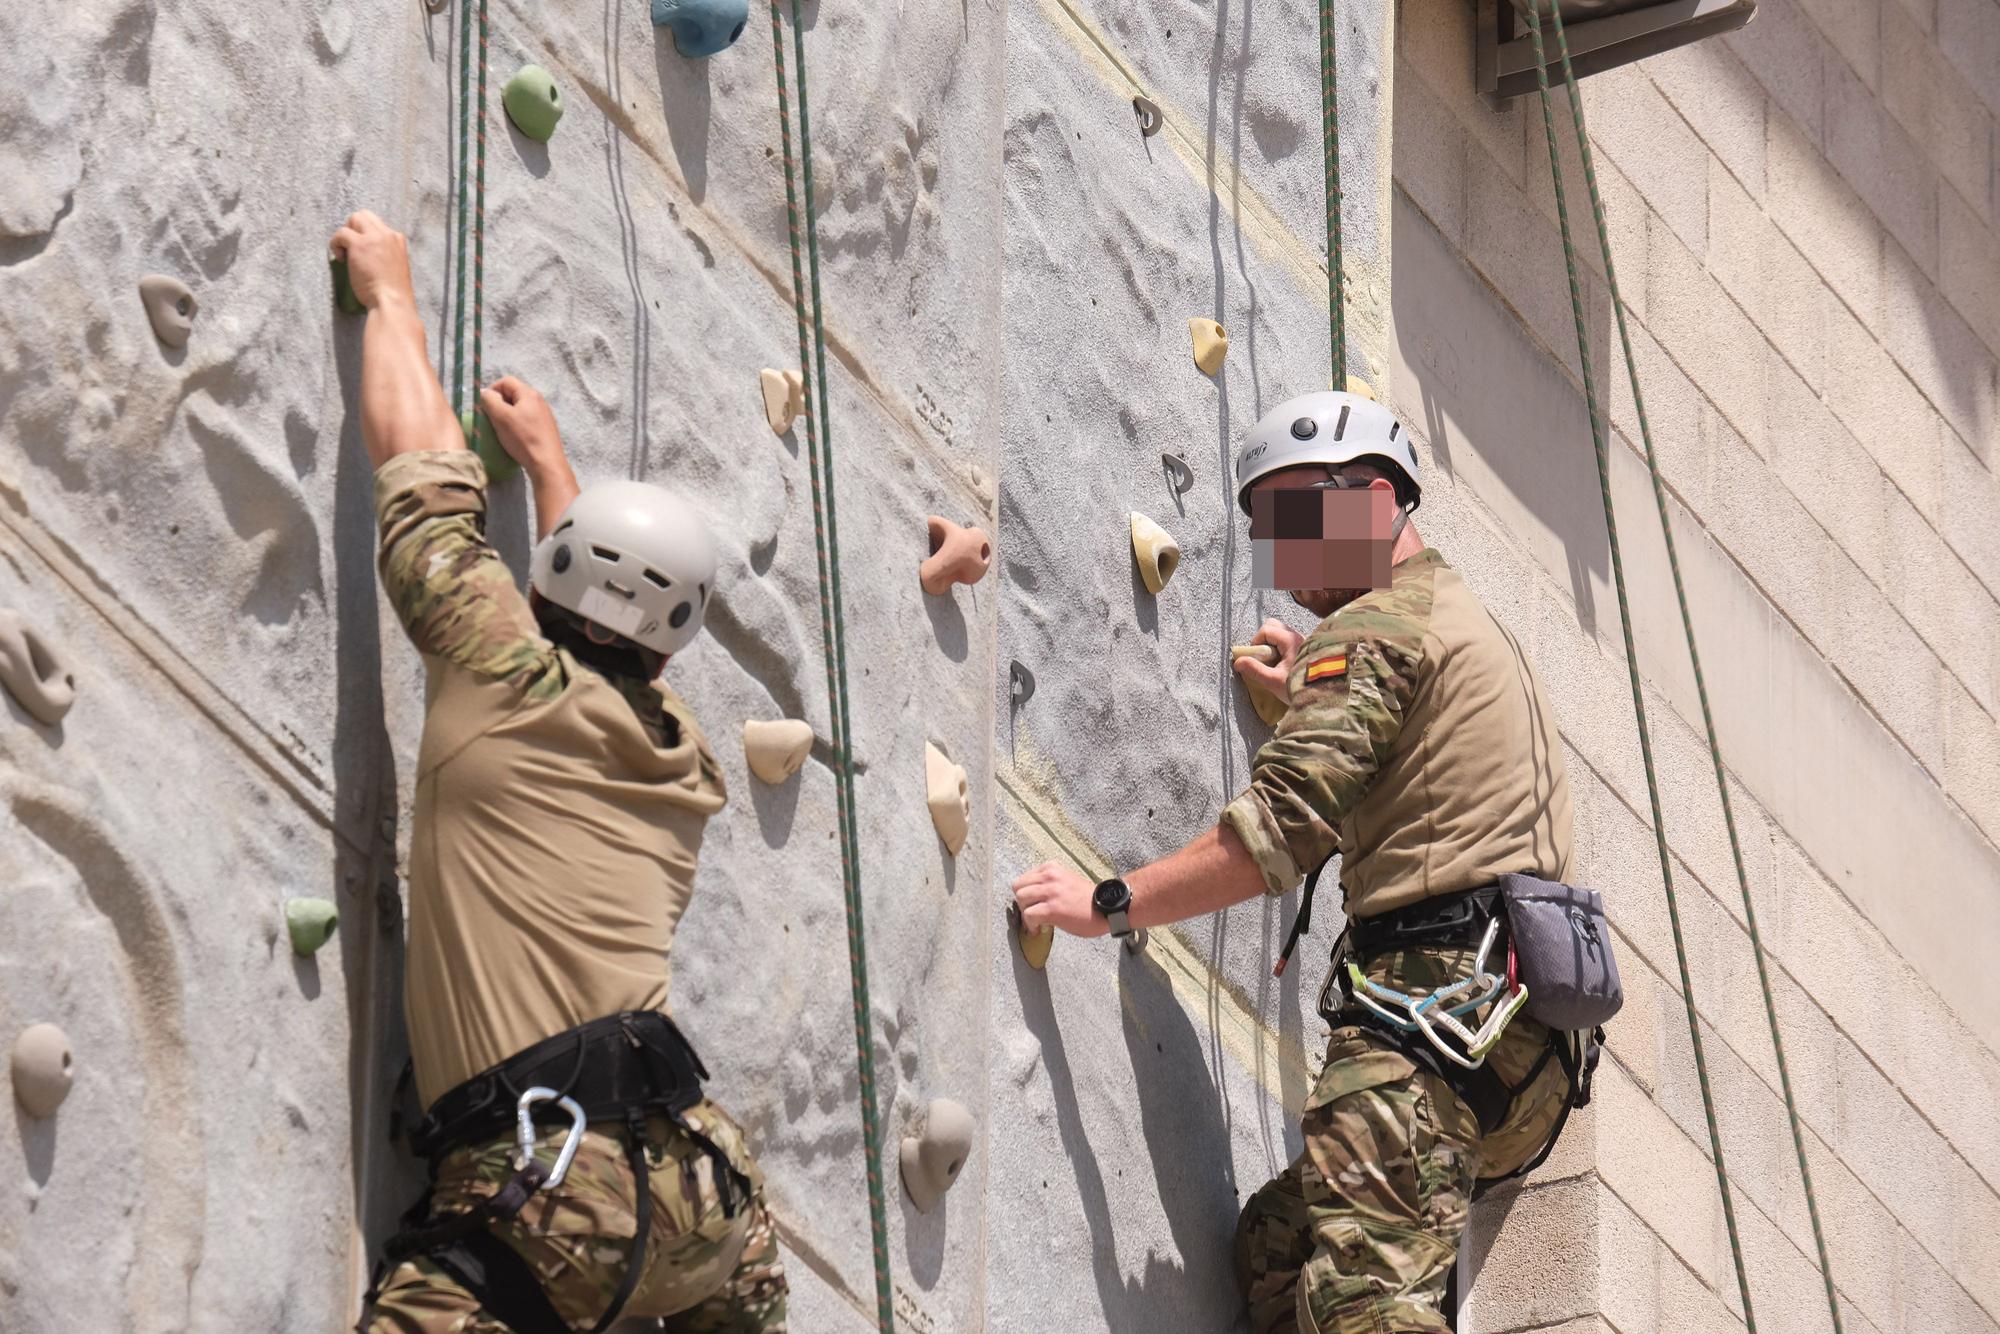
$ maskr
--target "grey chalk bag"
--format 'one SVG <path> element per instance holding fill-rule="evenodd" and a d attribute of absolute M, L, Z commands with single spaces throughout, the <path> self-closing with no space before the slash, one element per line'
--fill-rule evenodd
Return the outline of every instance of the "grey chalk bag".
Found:
<path fill-rule="evenodd" d="M 1529 991 L 1526 1013 L 1554 1030 L 1590 1030 L 1609 1021 L 1622 1006 L 1623 994 L 1614 955 L 1610 927 L 1598 892 L 1520 874 L 1506 874 L 1500 880 L 1520 981 Z"/>

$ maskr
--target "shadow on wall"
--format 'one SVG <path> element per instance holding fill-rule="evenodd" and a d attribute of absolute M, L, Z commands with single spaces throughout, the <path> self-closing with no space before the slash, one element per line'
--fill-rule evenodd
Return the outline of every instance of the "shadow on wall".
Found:
<path fill-rule="evenodd" d="M 1102 1313 L 1116 1313 L 1116 1328 L 1234 1330 L 1242 1312 L 1230 1260 L 1239 1199 L 1231 1173 L 1231 1142 L 1217 1091 L 1201 1074 L 1208 1064 L 1199 1040 L 1159 966 L 1143 955 L 1119 954 L 1119 994 L 1123 1032 L 1133 1072 L 1142 1129 L 1141 1143 L 1094 1146 L 1085 1131 L 1076 1083 L 1052 1005 L 1046 976 L 1029 967 L 1018 951 L 1009 950 L 1025 1024 L 1039 1041 L 1063 1151 L 1075 1174 L 1078 1203 L 1090 1232 L 1092 1270 Z M 1116 1175 L 1149 1170 L 1180 1261 L 1149 1251 L 1142 1274 L 1129 1278 L 1119 1256 L 1106 1169 Z"/>
<path fill-rule="evenodd" d="M 1391 242 L 1394 267 L 1391 302 L 1397 364 L 1411 372 L 1415 390 L 1399 394 L 1404 410 L 1416 406 L 1422 420 L 1411 422 L 1432 446 L 1437 471 L 1478 491 L 1496 482 L 1543 523 L 1564 547 L 1580 623 L 1595 630 L 1593 581 L 1609 581 L 1609 557 L 1591 436 L 1580 389 L 1565 367 L 1575 363 L 1574 331 L 1568 328 L 1552 357 L 1518 316 L 1398 186 L 1392 200 Z M 1611 354 L 1611 313 L 1602 282 L 1586 272 L 1585 301 L 1594 384 L 1602 404 L 1613 376 L 1623 383 L 1625 364 Z M 1565 179 L 1581 246 L 1591 231 L 1587 201 L 1578 207 L 1582 181 L 1572 153 L 1565 158 Z M 1426 169 L 1406 159 L 1422 150 L 1399 132 L 1394 138 L 1394 175 Z M 1517 245 L 1560 247 L 1554 226 L 1537 226 L 1535 236 L 1516 239 Z M 1547 174 L 1546 150 L 1537 134 L 1532 145 L 1538 170 Z M 1400 127 L 1419 123 L 1399 106 L 1395 116 Z"/>

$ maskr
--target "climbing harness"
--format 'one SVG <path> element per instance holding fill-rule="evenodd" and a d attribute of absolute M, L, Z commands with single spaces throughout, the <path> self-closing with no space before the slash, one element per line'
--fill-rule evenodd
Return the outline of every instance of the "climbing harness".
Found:
<path fill-rule="evenodd" d="M 1551 103 L 1539 0 L 1526 6 L 1579 351 L 1582 384 L 1595 453 L 1629 677 L 1683 999 L 1718 1186 L 1747 1332 L 1754 1334 L 1756 1324 L 1703 1045 L 1666 839 L 1659 786 L 1652 753 L 1611 491 L 1608 442 L 1600 414 L 1589 359 L 1589 343 Z M 1833 1329 L 1841 1334 L 1842 1321 L 1771 989 L 1765 949 L 1762 944 L 1671 527 L 1664 484 L 1647 419 L 1582 109 L 1559 4 L 1548 4 L 1606 280 L 1633 397 L 1633 402 L 1690 660 L 1759 981 Z"/>
<path fill-rule="evenodd" d="M 1489 973 L 1487 966 L 1502 923 L 1498 915 L 1489 919 L 1470 977 L 1437 989 L 1420 998 L 1378 984 L 1366 977 L 1352 957 L 1346 963 L 1350 997 L 1380 1019 L 1402 1030 L 1419 1032 L 1446 1058 L 1466 1069 L 1477 1069 L 1530 997 L 1527 988 L 1516 983 L 1506 999 L 1497 1003 L 1477 1030 L 1468 1030 L 1459 1018 L 1495 1001 L 1512 982 L 1512 951 L 1510 942 L 1508 978 Z M 1443 1029 L 1465 1046 L 1462 1056 L 1438 1031 Z M 1471 991 L 1476 993 L 1469 999 L 1447 1007 L 1443 1003 Z"/>
<path fill-rule="evenodd" d="M 487 1313 L 521 1334 L 566 1330 L 525 1259 L 492 1230 L 516 1217 L 535 1194 L 562 1184 L 590 1123 L 620 1128 L 635 1187 L 635 1231 L 623 1277 L 593 1331 L 603 1331 L 615 1322 L 642 1278 L 653 1212 L 646 1129 L 648 1115 L 665 1115 L 710 1159 L 725 1215 L 734 1218 L 748 1202 L 753 1184 L 685 1114 L 700 1102 L 707 1069 L 670 1017 L 656 1011 L 626 1011 L 601 1018 L 543 1040 L 442 1095 L 408 1136 L 412 1149 L 429 1160 L 434 1181 L 443 1158 L 456 1150 L 488 1144 L 512 1131 L 515 1174 L 496 1194 L 474 1209 L 434 1217 L 429 1190 L 403 1217 L 403 1228 L 386 1243 L 364 1305 L 363 1330 L 386 1277 L 413 1256 L 429 1257 L 466 1286 Z M 537 1122 L 553 1108 L 568 1115 L 568 1132 L 552 1166 L 537 1155 Z"/>
<path fill-rule="evenodd" d="M 880 1138 L 876 1107 L 872 1033 L 855 810 L 853 756 L 845 655 L 830 420 L 826 398 L 825 342 L 820 286 L 803 27 L 799 0 L 791 0 L 799 112 L 799 153 L 803 190 L 795 174 L 780 0 L 770 0 L 796 320 L 805 392 L 805 414 L 823 643 L 835 769 L 836 811 L 841 854 L 857 1054 L 857 1064 L 879 1328 L 887 1334 L 894 1326 Z M 806 269 L 810 272 L 811 348 L 808 344 Z M 804 202 L 804 227 L 800 221 L 800 198 Z"/>

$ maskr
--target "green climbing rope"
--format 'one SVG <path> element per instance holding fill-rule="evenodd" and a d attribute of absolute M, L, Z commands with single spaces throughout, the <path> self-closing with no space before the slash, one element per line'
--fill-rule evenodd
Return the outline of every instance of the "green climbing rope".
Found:
<path fill-rule="evenodd" d="M 470 55 L 472 13 L 470 3 L 461 3 L 458 50 L 459 72 L 459 125 L 456 192 L 457 232 L 455 299 L 455 348 L 452 387 L 452 404 L 454 413 L 462 412 L 464 406 L 467 256 L 471 203 L 468 187 L 467 164 L 470 156 L 471 90 L 470 78 L 471 72 Z"/>
<path fill-rule="evenodd" d="M 488 52 L 489 32 L 487 0 L 478 0 L 478 69 L 476 111 L 476 181 L 473 218 L 474 256 L 472 296 L 472 344 L 470 393 L 476 406 L 482 384 L 483 280 L 485 176 L 487 143 Z"/>
<path fill-rule="evenodd" d="M 1319 6 L 1328 286 L 1332 389 L 1344 391 L 1347 385 L 1342 268 L 1341 201 L 1339 158 L 1335 20 L 1332 0 L 1320 0 Z"/>
<path fill-rule="evenodd" d="M 810 347 L 808 343 L 807 279 L 801 263 L 800 191 L 795 175 L 780 0 L 770 0 L 796 317 L 806 403 L 805 417 L 830 717 L 836 761 L 836 811 L 841 854 L 879 1328 L 887 1334 L 894 1326 L 880 1139 L 877 1118 L 872 1034 L 855 809 L 853 767 L 830 426 L 826 391 L 825 346 L 819 273 L 803 29 L 798 0 L 791 0 L 799 113 L 799 158 L 803 174 L 805 270 L 810 272 Z"/>
<path fill-rule="evenodd" d="M 1646 415 L 1583 112 L 1558 4 L 1549 5 L 1598 241 L 1688 651 L 1761 989 L 1833 1328 L 1839 1334 L 1843 1326 L 1771 988 L 1766 955 L 1760 935 L 1671 525 L 1666 491 Z M 1610 487 L 1608 442 L 1600 420 L 1592 381 L 1580 281 L 1569 227 L 1538 4 L 1526 5 L 1535 54 L 1540 95 L 1577 334 L 1583 385 L 1596 454 L 1628 667 L 1686 1013 L 1746 1326 L 1754 1334 L 1756 1326 L 1704 1053 L 1665 835 L 1658 786 L 1648 733 Z"/>

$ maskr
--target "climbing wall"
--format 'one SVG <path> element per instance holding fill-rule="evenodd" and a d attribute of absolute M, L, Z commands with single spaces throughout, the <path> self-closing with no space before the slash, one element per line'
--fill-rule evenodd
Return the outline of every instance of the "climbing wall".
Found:
<path fill-rule="evenodd" d="M 1329 383 L 1317 7 L 1238 0 L 983 0 L 804 7 L 892 1311 L 902 1329 L 1202 1333 L 1239 1327 L 1227 1248 L 1240 1200 L 1293 1157 L 1323 1038 L 1313 1002 L 1341 921 L 1333 895 L 1282 982 L 1269 971 L 1297 895 L 1153 933 L 1140 951 L 1066 938 L 1030 955 L 1001 914 L 1009 880 L 1050 857 L 1100 876 L 1162 856 L 1212 824 L 1266 732 L 1226 664 L 1266 615 L 1307 625 L 1289 599 L 1257 591 L 1226 479 L 1240 433 L 1276 402 Z M 460 3 L 322 1 L 254 21 L 218 1 L 80 0 L 0 17 L 0 1047 L 12 1057 L 0 1197 L 0 1330 L 339 1329 L 351 1320 L 369 1257 L 419 1181 L 386 1126 L 401 1047 L 399 940 L 422 669 L 379 599 L 357 397 L 362 325 L 332 308 L 323 245 L 340 218 L 365 205 L 409 232 L 433 356 L 451 363 L 460 120 Z M 1750 28 L 1585 83 L 1607 216 L 1717 721 L 1844 1330 L 2000 1332 L 1995 940 L 2000 940 L 2000 494 L 1993 473 L 2000 406 L 2000 0 L 1763 0 Z M 1609 897 L 1629 989 L 1592 1106 L 1542 1173 L 1474 1211 L 1465 1331 L 1727 1330 L 1747 1324 L 1732 1249 L 1765 1330 L 1833 1328 L 1601 267 L 1582 259 L 1588 357 L 1610 407 L 1612 475 L 1684 932 L 1738 1238 L 1723 1217 L 1640 765 L 1538 105 L 1487 108 L 1473 88 L 1469 5 L 1356 3 L 1337 10 L 1349 373 L 1368 380 L 1417 436 L 1427 489 L 1418 524 L 1529 651 L 1560 720 L 1577 807 L 1578 878 Z M 563 7 L 489 0 L 483 360 L 548 392 L 584 481 L 635 475 L 702 502 L 724 552 L 707 634 L 668 671 L 712 737 L 730 784 L 675 951 L 674 1005 L 762 1157 L 802 1331 L 871 1329 L 877 1312 L 804 422 L 774 434 L 759 373 L 799 367 L 769 12 L 717 55 L 690 59 L 635 0 Z M 938 1098 L 959 1104 L 964 1167 L 928 1213 L 899 1188 L 898 1152 Z M 992 568 L 979 583 L 922 588 L 930 516 L 987 531 Z M 545 145 L 508 127 L 499 88 L 527 63 L 547 69 L 567 110 Z M 775 784 L 748 772 L 745 722 L 807 722 L 804 766 Z M 520 481 L 496 486 L 489 532 L 521 574 L 532 521 Z M 1177 544 L 1166 583 L 1134 559 L 1135 513 Z M 1565 159 L 1579 244 L 1593 245 L 1574 151 Z M 311 951 L 316 903 L 339 913 L 330 940 Z"/>

